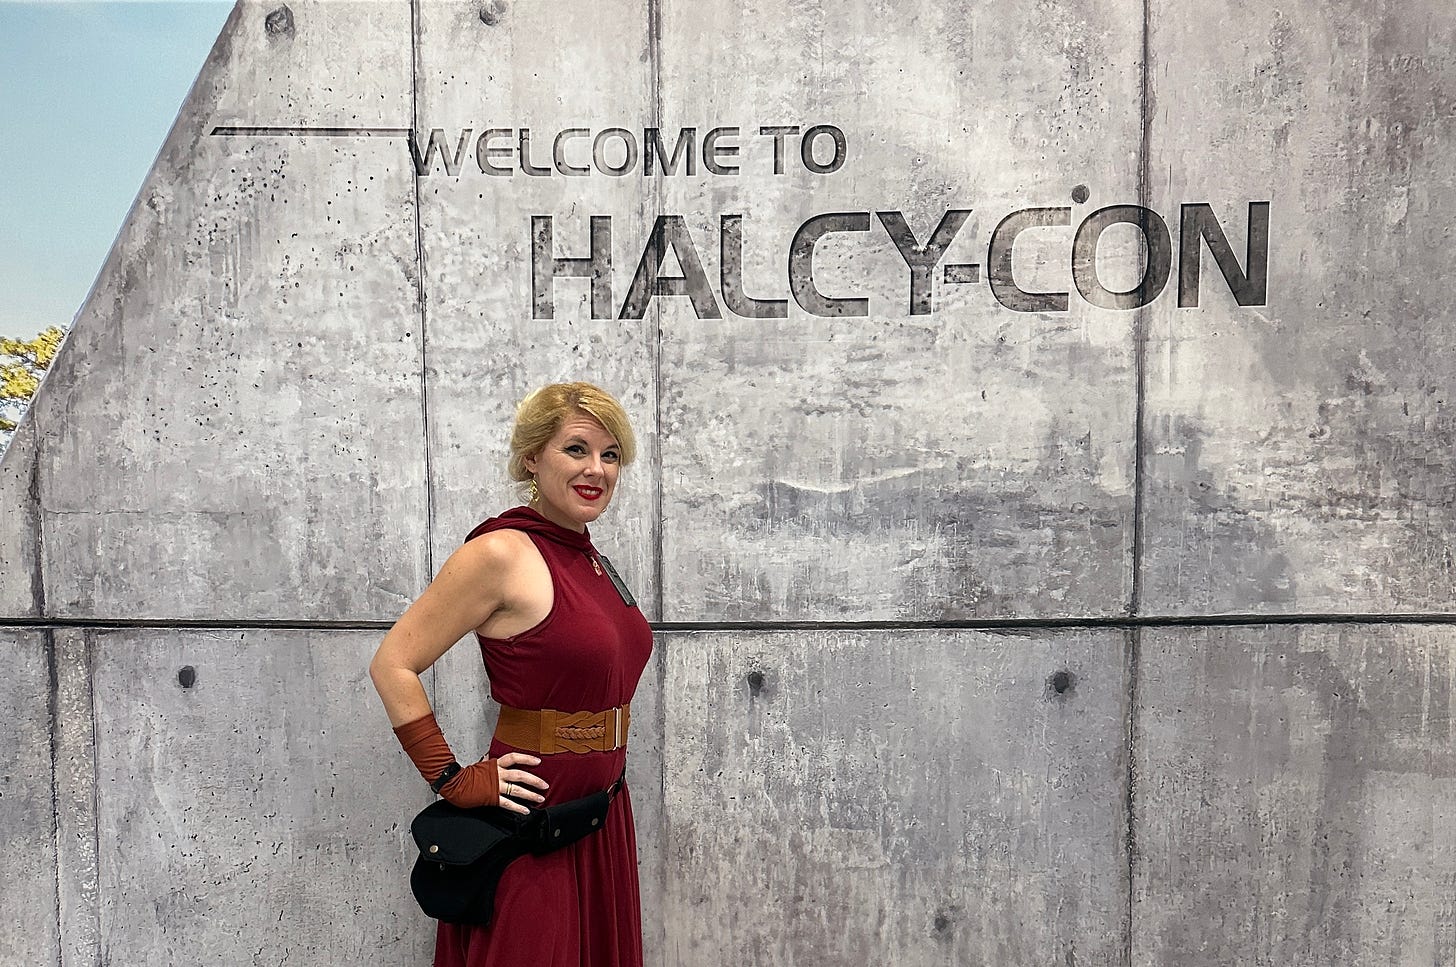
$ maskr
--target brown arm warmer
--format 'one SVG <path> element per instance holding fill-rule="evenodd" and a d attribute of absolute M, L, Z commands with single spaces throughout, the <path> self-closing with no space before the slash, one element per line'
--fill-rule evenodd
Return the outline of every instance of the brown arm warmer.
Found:
<path fill-rule="evenodd" d="M 435 715 L 431 712 L 420 718 L 396 727 L 394 731 L 403 748 L 428 784 L 435 782 L 447 766 L 456 760 L 438 725 Z M 486 758 L 462 769 L 441 789 L 440 795 L 454 805 L 464 808 L 499 805 L 499 775 L 496 760 Z"/>

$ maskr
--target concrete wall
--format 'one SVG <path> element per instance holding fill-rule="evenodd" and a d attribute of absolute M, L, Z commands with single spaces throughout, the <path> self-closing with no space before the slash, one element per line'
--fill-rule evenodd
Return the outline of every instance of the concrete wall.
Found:
<path fill-rule="evenodd" d="M 1384 11 L 1350 3 L 1001 5 L 585 0 L 240 3 L 203 71 L 59 359 L 0 468 L 0 629 L 9 733 L 1 779 L 0 963 L 427 962 L 433 933 L 407 896 L 407 817 L 429 797 L 391 739 L 364 670 L 373 646 L 472 524 L 515 500 L 502 461 L 512 405 L 545 380 L 589 377 L 618 393 L 636 418 L 644 449 L 597 534 L 661 630 L 636 703 L 631 780 L 638 813 L 648 957 L 652 964 L 1448 964 L 1456 962 L 1456 557 L 1456 360 L 1445 237 L 1456 186 L 1456 11 L 1432 1 Z M 478 658 L 451 651 L 426 682 L 457 747 L 478 750 L 493 719 Z M 1267 286 L 1239 299 L 1205 243 L 1189 263 L 1187 206 L 1208 205 L 1244 273 L 1261 203 L 1269 206 Z M 592 168 L 590 137 L 567 139 L 562 162 L 589 173 L 529 175 L 484 131 L 550 169 L 556 133 L 634 131 L 640 157 L 623 176 L 620 137 Z M 643 174 L 644 128 L 697 129 L 696 173 Z M 777 166 L 770 124 L 842 130 L 843 166 L 814 172 L 787 135 Z M 533 286 L 532 263 L 589 255 L 594 217 L 611 232 L 593 277 Z M 701 142 L 719 126 L 738 126 L 737 173 L 708 171 Z M 404 131 L 453 151 L 469 127 L 456 175 L 435 154 L 420 174 Z M 1091 245 L 1079 226 L 1109 205 L 1141 209 Z M 1050 210 L 1006 252 L 1002 220 L 1026 209 Z M 944 247 L 917 276 L 893 239 L 915 259 L 945 218 Z M 844 215 L 810 254 L 794 237 L 830 212 Z M 664 282 L 632 285 L 660 249 Z M 1143 254 L 1161 219 L 1170 249 Z"/>

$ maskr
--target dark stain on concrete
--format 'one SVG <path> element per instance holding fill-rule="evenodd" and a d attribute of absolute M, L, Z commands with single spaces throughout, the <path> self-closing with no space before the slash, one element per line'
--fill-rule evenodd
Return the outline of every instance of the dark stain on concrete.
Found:
<path fill-rule="evenodd" d="M 27 510 L 32 520 L 33 549 L 31 553 L 31 568 L 32 596 L 36 615 L 44 617 L 47 613 L 47 607 L 44 568 L 45 543 L 44 534 L 44 516 L 42 510 L 40 483 L 40 466 L 37 433 L 36 443 L 30 452 Z M 39 412 L 31 414 L 31 421 L 37 421 L 40 416 Z"/>
<path fill-rule="evenodd" d="M 196 669 L 192 666 L 188 665 L 181 668 L 178 673 L 178 681 L 182 688 L 189 689 L 193 687 L 196 681 Z"/>
<path fill-rule="evenodd" d="M 479 18 L 484 25 L 492 27 L 496 26 L 501 22 L 507 5 L 501 0 L 491 0 L 482 4 L 479 9 Z"/>
<path fill-rule="evenodd" d="M 879 480 L 868 478 L 825 488 L 772 476 L 757 486 L 758 532 L 816 536 L 830 546 L 883 544 L 889 535 L 898 535 L 901 549 L 893 557 L 859 560 L 859 570 L 876 575 L 847 583 L 822 577 L 833 572 L 833 563 L 810 564 L 789 588 L 753 588 L 745 579 L 751 571 L 740 563 L 730 586 L 738 592 L 730 616 L 752 618 L 775 606 L 774 599 L 787 591 L 789 609 L 797 614 L 839 611 L 847 616 L 863 612 L 865 583 L 898 587 L 894 602 L 902 614 L 939 619 L 1043 609 L 1049 592 L 1070 589 L 1060 607 L 1072 613 L 1094 609 L 1109 596 L 1125 603 L 1131 582 L 1130 543 L 1132 505 L 1128 495 L 1100 491 L 1098 464 L 1109 444 L 1083 437 L 1064 441 L 1044 440 L 1037 479 L 1058 481 L 1053 485 L 974 480 L 983 471 L 970 459 L 947 466 L 911 470 Z M 1093 588 L 1073 576 L 1093 576 Z"/>
<path fill-rule="evenodd" d="M 294 16 L 290 8 L 285 3 L 265 16 L 265 32 L 270 37 L 292 37 L 295 32 Z"/>
<path fill-rule="evenodd" d="M 1227 481 L 1222 468 L 1204 466 L 1204 442 L 1215 432 L 1190 416 L 1155 417 L 1147 429 L 1148 479 L 1145 512 L 1149 521 L 1144 548 L 1145 609 L 1149 610 L 1242 607 L 1294 603 L 1298 597 L 1298 585 L 1276 524 L 1286 514 L 1266 492 L 1242 491 Z"/>

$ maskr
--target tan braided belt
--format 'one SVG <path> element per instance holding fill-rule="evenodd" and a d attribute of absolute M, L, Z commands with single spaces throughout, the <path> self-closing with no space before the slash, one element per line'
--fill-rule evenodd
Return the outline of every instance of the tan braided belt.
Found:
<path fill-rule="evenodd" d="M 550 709 L 528 710 L 502 705 L 494 734 L 496 738 L 508 745 L 542 755 L 569 752 L 611 751 L 626 745 L 630 716 L 630 703 L 621 707 L 598 712 L 562 712 Z"/>

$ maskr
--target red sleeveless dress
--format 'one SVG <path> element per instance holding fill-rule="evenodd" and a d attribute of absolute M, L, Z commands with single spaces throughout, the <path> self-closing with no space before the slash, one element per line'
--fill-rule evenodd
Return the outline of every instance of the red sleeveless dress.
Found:
<path fill-rule="evenodd" d="M 526 856 L 510 864 L 499 883 L 493 920 L 487 928 L 439 923 L 434 967 L 642 967 L 642 949 L 636 844 L 630 793 L 625 786 L 612 805 L 605 828 L 570 846 L 542 856 Z M 562 711 L 600 711 L 629 702 L 652 649 L 651 630 L 638 608 L 627 606 L 599 562 L 589 536 L 560 527 L 527 507 L 517 507 L 478 526 L 465 540 L 502 528 L 527 532 L 545 560 L 554 584 L 554 603 L 549 615 L 535 627 L 508 639 L 479 638 L 493 696 L 499 703 L 525 709 L 551 708 Z M 540 756 L 542 765 L 528 770 L 548 781 L 547 804 L 579 798 L 609 787 L 622 773 L 626 748 L 611 752 L 561 753 Z M 493 739 L 488 755 L 495 757 L 519 750 Z"/>

